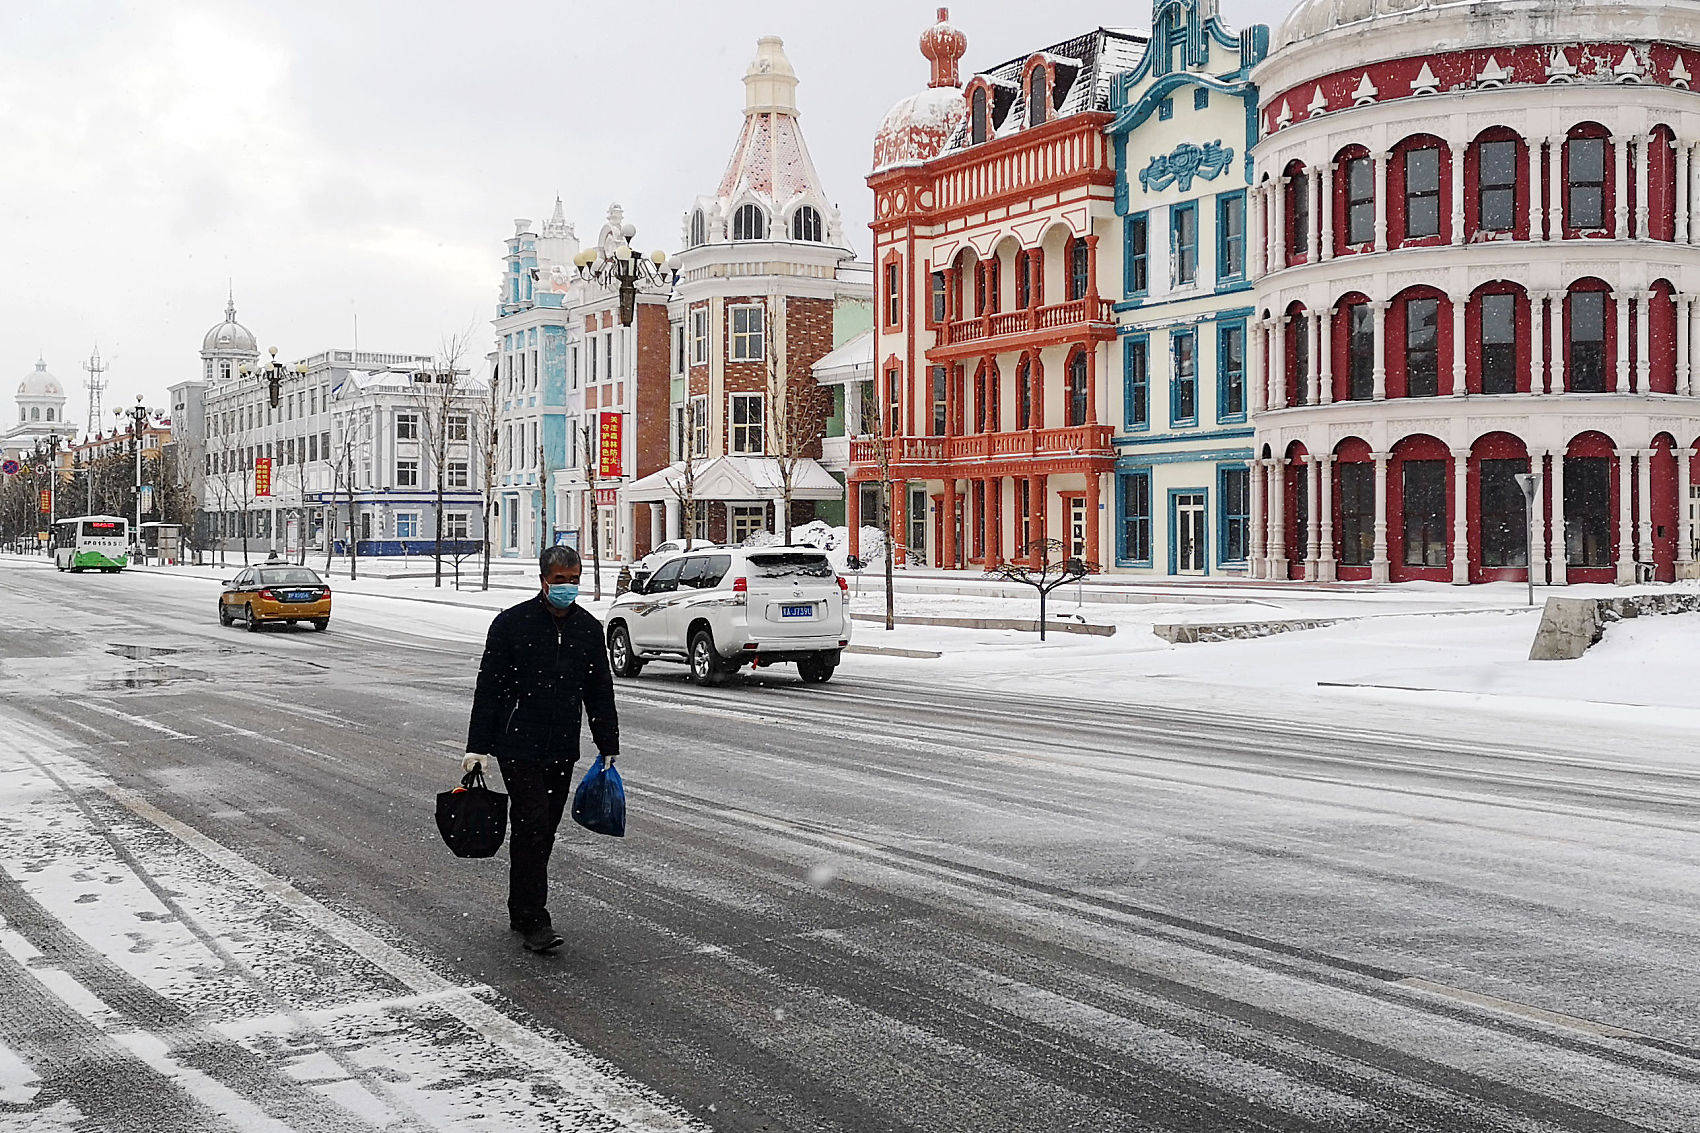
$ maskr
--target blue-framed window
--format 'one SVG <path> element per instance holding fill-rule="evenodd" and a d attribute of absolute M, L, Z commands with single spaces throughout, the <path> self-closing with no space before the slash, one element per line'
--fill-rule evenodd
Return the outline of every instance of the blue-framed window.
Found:
<path fill-rule="evenodd" d="M 1119 564 L 1130 566 L 1150 566 L 1152 559 L 1152 496 L 1151 471 L 1147 467 L 1118 475 L 1117 551 Z"/>
<path fill-rule="evenodd" d="M 1173 118 L 1174 111 L 1173 98 L 1164 98 L 1158 105 L 1158 114 L 1159 120 L 1169 120 Z"/>
<path fill-rule="evenodd" d="M 1217 419 L 1218 423 L 1244 422 L 1247 414 L 1245 361 L 1246 355 L 1246 327 L 1243 319 L 1218 323 L 1216 347 L 1217 377 Z"/>
<path fill-rule="evenodd" d="M 1216 213 L 1217 251 L 1217 282 L 1244 279 L 1246 272 L 1246 235 L 1244 190 L 1218 195 Z"/>
<path fill-rule="evenodd" d="M 1207 109 L 1209 105 L 1209 92 L 1208 88 L 1202 87 L 1195 88 L 1193 102 L 1195 110 L 1200 110 Z"/>
<path fill-rule="evenodd" d="M 1176 287 L 1196 283 L 1198 268 L 1198 212 L 1196 202 L 1186 202 L 1171 207 L 1171 253 L 1173 268 L 1173 282 Z"/>
<path fill-rule="evenodd" d="M 1192 426 L 1198 424 L 1197 353 L 1197 336 L 1193 329 L 1171 331 L 1170 337 L 1171 359 L 1170 402 L 1170 426 Z"/>
<path fill-rule="evenodd" d="M 1127 295 L 1145 295 L 1149 288 L 1149 219 L 1147 213 L 1128 215 L 1124 222 L 1125 262 L 1124 284 Z"/>
<path fill-rule="evenodd" d="M 1218 468 L 1218 560 L 1219 564 L 1244 563 L 1249 555 L 1250 521 L 1250 469 L 1244 465 L 1225 465 Z"/>
<path fill-rule="evenodd" d="M 1145 336 L 1131 336 L 1124 339 L 1123 347 L 1124 361 L 1124 427 L 1126 431 L 1142 431 L 1150 428 L 1150 407 L 1149 342 Z"/>

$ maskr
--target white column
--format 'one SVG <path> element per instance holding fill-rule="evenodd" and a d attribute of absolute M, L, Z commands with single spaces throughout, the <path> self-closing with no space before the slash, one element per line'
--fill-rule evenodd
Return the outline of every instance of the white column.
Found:
<path fill-rule="evenodd" d="M 1250 266 L 1251 278 L 1256 279 L 1266 272 L 1267 243 L 1264 208 L 1264 185 L 1254 183 L 1247 193 L 1247 246 L 1250 252 Z"/>
<path fill-rule="evenodd" d="M 1650 239 L 1649 220 L 1652 179 L 1651 156 L 1654 137 L 1650 134 L 1636 136 L 1637 178 L 1637 194 L 1635 236 L 1643 240 Z"/>
<path fill-rule="evenodd" d="M 1374 154 L 1375 244 L 1374 249 L 1377 253 L 1386 251 L 1388 246 L 1387 202 L 1388 182 L 1387 174 L 1389 154 L 1383 150 Z"/>
<path fill-rule="evenodd" d="M 1610 295 L 1615 307 L 1616 317 L 1615 363 L 1616 367 L 1615 391 L 1621 393 L 1628 392 L 1630 388 L 1630 349 L 1628 312 L 1633 293 L 1613 291 Z"/>
<path fill-rule="evenodd" d="M 1541 156 L 1543 144 L 1541 138 L 1529 138 L 1527 146 L 1527 169 L 1525 181 L 1529 198 L 1529 240 L 1542 240 L 1544 220 L 1544 210 L 1542 198 Z"/>
<path fill-rule="evenodd" d="M 1691 488 L 1691 461 L 1694 451 L 1678 445 L 1674 451 L 1677 465 L 1678 543 L 1676 559 L 1679 564 L 1689 564 L 1694 561 L 1693 550 L 1694 531 L 1690 500 Z M 1679 568 L 1678 575 L 1682 576 L 1684 572 Z"/>
<path fill-rule="evenodd" d="M 1652 459 L 1656 450 L 1648 448 L 1637 451 L 1638 464 L 1637 537 L 1637 555 L 1640 561 L 1650 563 L 1654 561 L 1652 512 L 1651 507 L 1651 471 Z"/>
<path fill-rule="evenodd" d="M 1467 465 L 1469 453 L 1468 449 L 1451 449 L 1454 464 L 1453 473 L 1453 525 L 1451 554 L 1452 564 L 1452 584 L 1457 585 L 1467 585 L 1469 580 L 1467 490 Z"/>
<path fill-rule="evenodd" d="M 1268 382 L 1265 370 L 1267 330 L 1266 320 L 1254 318 L 1250 320 L 1247 344 L 1247 359 L 1248 385 L 1250 396 L 1250 411 L 1253 416 L 1264 411 L 1267 406 Z"/>
<path fill-rule="evenodd" d="M 1628 160 L 1629 138 L 1614 135 L 1609 139 L 1613 150 L 1614 168 L 1614 235 L 1618 240 L 1628 237 Z"/>
<path fill-rule="evenodd" d="M 1248 549 L 1248 574 L 1252 579 L 1265 577 L 1264 549 L 1266 544 L 1266 533 L 1264 529 L 1264 509 L 1263 504 L 1266 482 L 1262 461 L 1254 458 L 1249 465 L 1249 515 L 1250 545 Z"/>
<path fill-rule="evenodd" d="M 1566 526 L 1564 500 L 1564 449 L 1553 450 L 1548 490 L 1551 503 L 1551 519 L 1548 531 L 1548 556 L 1551 583 L 1555 585 L 1567 585 L 1567 545 L 1565 535 Z"/>
<path fill-rule="evenodd" d="M 1385 323 L 1385 315 L 1388 304 L 1386 300 L 1372 300 L 1370 304 L 1372 311 L 1372 398 L 1377 401 L 1386 400 L 1386 383 L 1385 352 L 1386 346 Z"/>
<path fill-rule="evenodd" d="M 1467 368 L 1468 346 L 1466 340 L 1468 294 L 1449 294 L 1452 317 L 1452 396 L 1464 396 L 1467 390 Z"/>
<path fill-rule="evenodd" d="M 1274 189 L 1271 194 L 1272 232 L 1270 270 L 1274 271 L 1286 267 L 1286 188 L 1288 184 L 1288 177 L 1278 177 L 1272 182 Z"/>
<path fill-rule="evenodd" d="M 1631 503 L 1631 491 L 1633 480 L 1633 454 L 1635 450 L 1622 448 L 1614 450 L 1618 463 L 1618 535 L 1616 545 L 1616 581 L 1619 585 L 1634 583 L 1634 568 L 1632 542 L 1633 536 L 1633 521 Z"/>
<path fill-rule="evenodd" d="M 1371 562 L 1371 581 L 1379 583 L 1389 582 L 1388 529 L 1388 520 L 1387 516 L 1389 453 L 1381 451 L 1371 452 L 1374 465 L 1374 499 L 1373 554 Z"/>
<path fill-rule="evenodd" d="M 782 498 L 777 497 L 771 501 L 771 528 L 774 534 L 780 537 L 782 542 L 788 542 L 789 533 L 783 530 L 785 519 L 783 511 L 784 507 Z M 948 516 L 945 522 L 949 522 Z"/>
<path fill-rule="evenodd" d="M 1675 144 L 1675 214 L 1673 240 L 1678 243 L 1690 243 L 1689 226 L 1690 196 L 1690 149 L 1687 143 L 1678 138 Z"/>
<path fill-rule="evenodd" d="M 1529 337 L 1531 356 L 1529 386 L 1531 394 L 1542 394 L 1546 387 L 1546 367 L 1543 355 L 1546 343 L 1545 326 L 1546 311 L 1545 306 L 1546 292 L 1532 290 L 1528 292 L 1531 315 L 1531 332 Z"/>
<path fill-rule="evenodd" d="M 1636 293 L 1637 304 L 1636 359 L 1636 388 L 1639 392 L 1648 393 L 1650 386 L 1650 301 L 1653 292 L 1649 290 L 1643 290 Z"/>
<path fill-rule="evenodd" d="M 650 525 L 650 549 L 653 550 L 665 541 L 663 511 L 662 506 L 652 502 L 648 505 Z"/>
<path fill-rule="evenodd" d="M 1335 243 L 1335 205 L 1336 195 L 1334 188 L 1339 166 L 1331 161 L 1324 166 L 1322 204 L 1319 216 L 1321 259 L 1326 262 L 1334 257 Z"/>
<path fill-rule="evenodd" d="M 1530 452 L 1530 471 L 1540 477 L 1540 489 L 1530 506 L 1526 519 L 1529 530 L 1528 544 L 1529 552 L 1528 577 L 1537 585 L 1546 584 L 1545 555 L 1546 537 L 1544 521 L 1544 494 L 1546 478 L 1543 473 L 1546 451 L 1532 448 Z"/>
<path fill-rule="evenodd" d="M 1559 394 L 1566 388 L 1566 381 L 1563 345 L 1564 305 L 1567 300 L 1567 293 L 1563 291 L 1554 291 L 1549 294 L 1552 302 L 1549 324 L 1549 381 L 1548 392 Z"/>
<path fill-rule="evenodd" d="M 681 538 L 681 508 L 680 501 L 675 498 L 669 498 L 664 502 L 665 524 L 665 536 L 667 540 L 677 540 Z"/>
<path fill-rule="evenodd" d="M 1689 391 L 1690 375 L 1691 324 L 1693 296 L 1678 293 L 1673 296 L 1675 304 L 1675 324 L 1674 328 L 1676 352 L 1674 391 L 1679 394 L 1685 394 Z"/>
<path fill-rule="evenodd" d="M 1451 243 L 1460 246 L 1465 242 L 1464 221 L 1464 211 L 1466 142 L 1454 141 L 1450 148 L 1451 191 L 1450 196 L 1450 219 Z"/>
<path fill-rule="evenodd" d="M 1284 459 L 1276 458 L 1269 461 L 1267 471 L 1269 499 L 1269 537 L 1267 547 L 1268 577 L 1285 580 L 1287 576 L 1284 536 L 1285 503 L 1284 496 Z"/>
<path fill-rule="evenodd" d="M 1319 488 L 1316 498 L 1315 511 L 1319 517 L 1319 553 L 1317 575 L 1319 581 L 1331 582 L 1337 579 L 1337 567 L 1334 549 L 1332 513 L 1332 473 L 1331 468 L 1334 458 L 1331 454 L 1324 454 L 1316 458 Z"/>
<path fill-rule="evenodd" d="M 1273 344 L 1272 364 L 1270 368 L 1270 380 L 1271 384 L 1269 405 L 1273 409 L 1284 409 L 1287 405 L 1286 395 L 1287 385 L 1286 367 L 1288 353 L 1286 349 L 1286 326 L 1290 320 L 1288 316 L 1283 315 L 1272 320 L 1273 328 Z"/>
<path fill-rule="evenodd" d="M 1304 579 L 1315 582 L 1318 578 L 1318 567 L 1320 540 L 1320 510 L 1318 506 L 1319 494 L 1319 458 L 1314 455 L 1308 454 L 1303 457 L 1307 499 L 1307 518 L 1305 540 Z"/>
<path fill-rule="evenodd" d="M 1688 396 L 1694 396 L 1700 393 L 1700 367 L 1693 365 L 1692 350 L 1696 341 L 1695 320 L 1700 317 L 1700 296 L 1691 296 L 1688 317 L 1679 329 L 1681 335 L 1687 338 L 1690 344 L 1690 364 L 1686 387 L 1679 385 L 1677 391 Z"/>
<path fill-rule="evenodd" d="M 1318 308 L 1314 322 L 1316 326 L 1316 337 L 1317 403 L 1327 405 L 1333 402 L 1332 381 L 1332 350 L 1331 309 L 1325 306 Z"/>
<path fill-rule="evenodd" d="M 1316 264 L 1321 258 L 1321 240 L 1320 231 L 1326 205 L 1323 190 L 1325 166 L 1307 170 L 1307 190 L 1312 197 L 1311 221 L 1307 235 L 1308 245 L 1307 262 Z"/>
<path fill-rule="evenodd" d="M 1565 141 L 1564 135 L 1555 135 L 1548 139 L 1549 147 L 1549 156 L 1547 182 L 1548 186 L 1548 240 L 1559 240 L 1564 237 L 1565 205 L 1563 194 L 1562 170 Z"/>

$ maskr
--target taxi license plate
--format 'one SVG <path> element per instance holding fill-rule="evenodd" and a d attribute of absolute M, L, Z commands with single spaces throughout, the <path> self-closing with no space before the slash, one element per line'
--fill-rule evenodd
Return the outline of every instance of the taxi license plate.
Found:
<path fill-rule="evenodd" d="M 786 618 L 805 618 L 813 616 L 814 608 L 812 604 L 804 604 L 802 605 L 785 605 L 781 607 L 782 616 Z"/>
<path fill-rule="evenodd" d="M 309 601 L 310 596 L 309 592 L 303 591 L 291 591 L 286 594 L 286 601 L 296 603 Z"/>

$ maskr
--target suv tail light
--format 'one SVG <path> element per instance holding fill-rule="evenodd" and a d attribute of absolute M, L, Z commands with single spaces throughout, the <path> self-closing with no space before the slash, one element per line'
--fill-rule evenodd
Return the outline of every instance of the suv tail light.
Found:
<path fill-rule="evenodd" d="M 745 577 L 739 577 L 733 580 L 731 589 L 735 593 L 748 593 L 748 579 Z"/>
<path fill-rule="evenodd" d="M 836 578 L 837 585 L 842 592 L 848 593 L 849 589 L 846 579 L 842 575 L 838 575 Z"/>

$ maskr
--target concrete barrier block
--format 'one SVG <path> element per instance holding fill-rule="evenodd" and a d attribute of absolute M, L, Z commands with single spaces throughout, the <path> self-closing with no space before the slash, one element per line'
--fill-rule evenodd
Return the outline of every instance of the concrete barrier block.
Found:
<path fill-rule="evenodd" d="M 1605 630 L 1601 616 L 1603 603 L 1595 600 L 1548 597 L 1529 655 L 1530 660 L 1565 660 L 1580 658 L 1591 645 L 1598 641 Z"/>

